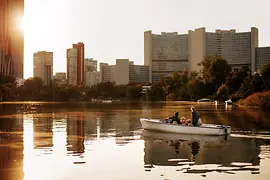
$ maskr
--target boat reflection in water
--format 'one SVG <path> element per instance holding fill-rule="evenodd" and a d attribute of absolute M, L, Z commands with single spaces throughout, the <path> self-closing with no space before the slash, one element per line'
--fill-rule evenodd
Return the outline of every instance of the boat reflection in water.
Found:
<path fill-rule="evenodd" d="M 179 166 L 178 171 L 182 171 L 186 173 L 205 173 L 210 171 L 227 172 L 233 173 L 233 171 L 251 171 L 258 174 L 260 160 L 259 156 L 260 152 L 260 145 L 264 144 L 263 140 L 257 139 L 242 138 L 218 136 L 187 135 L 181 134 L 175 134 L 146 131 L 144 130 L 141 138 L 144 139 L 145 144 L 144 153 L 144 159 L 145 167 L 149 172 L 151 167 L 158 166 Z"/>

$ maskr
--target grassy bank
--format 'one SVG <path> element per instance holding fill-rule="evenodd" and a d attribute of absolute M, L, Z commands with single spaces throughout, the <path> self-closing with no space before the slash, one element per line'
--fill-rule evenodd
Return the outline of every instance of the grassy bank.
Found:
<path fill-rule="evenodd" d="M 251 95 L 244 99 L 238 101 L 237 104 L 238 106 L 253 107 L 259 107 L 265 110 L 270 110 L 270 90 L 263 92 L 258 92 Z"/>

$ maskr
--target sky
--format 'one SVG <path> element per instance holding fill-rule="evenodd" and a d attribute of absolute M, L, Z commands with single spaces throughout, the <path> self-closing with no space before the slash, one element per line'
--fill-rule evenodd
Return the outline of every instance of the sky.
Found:
<path fill-rule="evenodd" d="M 71 48 L 73 43 L 84 42 L 85 46 L 85 58 L 94 58 L 99 62 L 106 62 L 110 64 L 115 64 L 115 59 L 130 59 L 136 64 L 143 64 L 144 60 L 144 31 L 151 30 L 156 34 L 163 32 L 178 32 L 182 34 L 186 33 L 190 30 L 206 26 L 206 30 L 211 32 L 217 29 L 235 29 L 240 32 L 249 31 L 251 27 L 257 27 L 259 30 L 259 46 L 270 46 L 270 0 L 195 0 L 25 0 L 24 30 L 25 38 L 25 69 L 24 78 L 33 77 L 33 53 L 39 51 L 45 51 L 54 52 L 54 72 L 66 72 L 66 49 Z"/>

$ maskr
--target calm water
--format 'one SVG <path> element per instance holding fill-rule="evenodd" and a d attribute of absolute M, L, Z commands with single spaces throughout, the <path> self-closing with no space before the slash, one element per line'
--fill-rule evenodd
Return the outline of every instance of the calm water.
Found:
<path fill-rule="evenodd" d="M 123 179 L 181 179 L 185 178 L 194 179 L 256 179 L 270 179 L 269 169 L 270 165 L 270 114 L 256 109 L 224 108 L 226 107 L 207 104 L 169 102 L 167 103 L 124 103 L 102 104 L 43 104 L 39 103 L 11 104 L 0 104 L 0 180 L 68 180 L 75 179 L 81 180 L 88 179 L 101 180 L 113 179 L 118 180 Z M 169 134 L 146 131 L 142 130 L 139 117 L 161 118 L 172 115 L 175 111 L 179 111 L 180 116 L 190 117 L 189 106 L 195 105 L 205 123 L 210 123 L 232 125 L 233 134 L 229 138 Z"/>

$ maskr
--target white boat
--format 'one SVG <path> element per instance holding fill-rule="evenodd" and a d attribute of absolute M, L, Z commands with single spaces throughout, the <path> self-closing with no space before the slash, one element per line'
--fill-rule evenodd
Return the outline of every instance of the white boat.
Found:
<path fill-rule="evenodd" d="M 206 98 L 202 98 L 204 99 L 200 99 L 196 102 L 211 102 L 211 100 Z"/>
<path fill-rule="evenodd" d="M 165 132 L 173 133 L 188 134 L 208 135 L 229 135 L 231 131 L 231 127 L 229 126 L 220 125 L 208 124 L 202 124 L 202 125 L 198 127 L 181 125 L 177 124 L 163 123 L 162 120 L 152 119 L 141 118 L 140 120 L 142 125 L 143 129 L 148 130 L 158 131 Z"/>
<path fill-rule="evenodd" d="M 228 99 L 230 100 L 227 100 L 225 101 L 225 105 L 232 105 L 233 104 L 232 100 Z"/>
<path fill-rule="evenodd" d="M 112 103 L 112 100 L 103 100 L 102 103 Z"/>
<path fill-rule="evenodd" d="M 229 139 L 229 137 L 221 136 L 211 136 L 207 135 L 189 134 L 184 134 L 166 133 L 156 131 L 144 130 L 143 131 L 141 135 L 141 138 L 147 140 L 154 140 L 159 139 L 157 140 L 176 141 L 181 140 L 186 141 L 190 141 L 205 142 L 209 142 L 217 144 L 223 143 Z"/>

